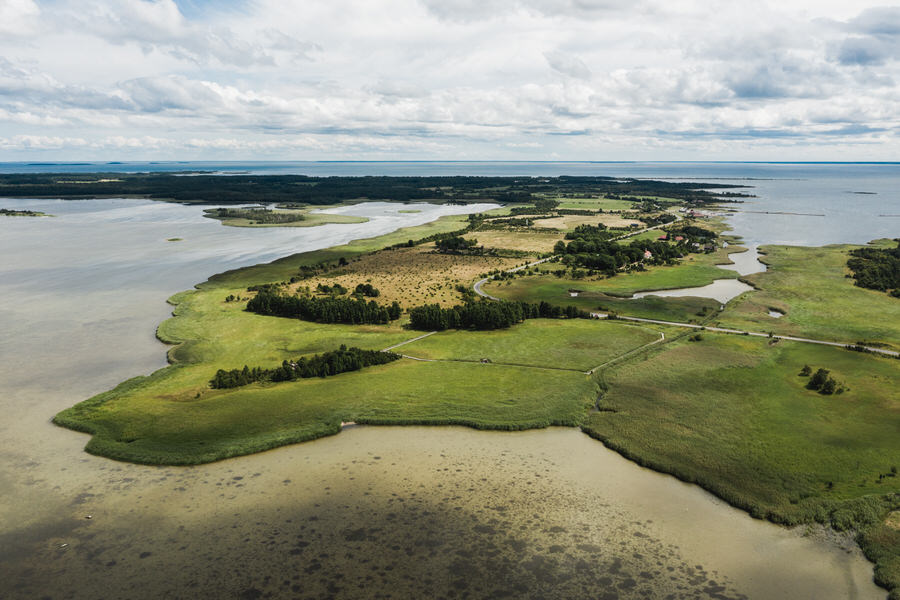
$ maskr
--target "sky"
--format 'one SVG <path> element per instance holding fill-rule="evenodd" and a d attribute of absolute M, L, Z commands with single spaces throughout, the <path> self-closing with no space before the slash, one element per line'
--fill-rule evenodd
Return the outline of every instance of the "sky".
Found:
<path fill-rule="evenodd" d="M 877 2 L 841 1 L 529 0 L 0 0 L 0 161 L 69 160 L 649 160 L 900 161 L 900 7 Z"/>

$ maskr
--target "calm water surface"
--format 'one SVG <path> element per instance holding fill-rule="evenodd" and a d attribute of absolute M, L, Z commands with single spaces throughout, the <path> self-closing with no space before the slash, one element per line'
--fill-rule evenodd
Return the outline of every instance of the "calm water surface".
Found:
<path fill-rule="evenodd" d="M 372 218 L 369 223 L 297 229 L 229 229 L 200 216 L 200 208 L 129 200 L 68 202 L 0 200 L 0 207 L 30 206 L 59 216 L 52 219 L 7 218 L 0 221 L 0 411 L 0 598 L 267 597 L 625 597 L 882 598 L 886 595 L 871 583 L 871 566 L 852 548 L 801 530 L 791 531 L 752 519 L 696 488 L 631 464 L 573 429 L 496 434 L 456 428 L 355 428 L 328 439 L 200 467 L 156 468 L 118 463 L 84 454 L 85 435 L 54 427 L 48 421 L 58 411 L 126 379 L 164 366 L 164 347 L 153 338 L 154 327 L 170 312 L 163 299 L 219 271 L 427 221 L 464 207 L 417 206 L 423 213 L 400 214 L 401 206 L 374 204 L 353 209 Z"/>

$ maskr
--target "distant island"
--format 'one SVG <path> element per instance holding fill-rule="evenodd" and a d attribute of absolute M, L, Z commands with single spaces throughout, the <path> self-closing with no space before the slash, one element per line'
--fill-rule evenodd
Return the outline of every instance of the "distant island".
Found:
<path fill-rule="evenodd" d="M 27 217 L 36 217 L 53 216 L 42 212 L 38 211 L 26 210 L 4 209 L 6 208 L 0 210 L 0 216 Z"/>

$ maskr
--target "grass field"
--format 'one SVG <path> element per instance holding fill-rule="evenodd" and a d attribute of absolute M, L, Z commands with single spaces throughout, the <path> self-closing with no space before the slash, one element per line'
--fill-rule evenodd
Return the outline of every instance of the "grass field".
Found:
<path fill-rule="evenodd" d="M 598 215 L 564 215 L 555 217 L 539 219 L 534 219 L 534 226 L 540 228 L 555 229 L 565 231 L 570 231 L 574 230 L 576 226 L 585 224 L 594 226 L 601 223 L 609 227 L 616 227 L 621 228 L 633 225 L 643 226 L 642 222 L 634 219 L 628 218 L 618 214 L 603 213 Z"/>
<path fill-rule="evenodd" d="M 631 350 L 659 339 L 659 333 L 649 328 L 617 322 L 577 319 L 568 320 L 550 319 L 533 319 L 506 330 L 482 331 L 441 332 L 402 347 L 397 351 L 413 356 L 432 359 L 476 361 L 487 358 L 496 363 L 572 369 L 586 371 Z"/>
<path fill-rule="evenodd" d="M 633 202 L 620 200 L 601 198 L 556 198 L 560 203 L 558 208 L 567 209 L 572 209 L 595 210 L 601 209 L 605 211 L 616 211 L 629 210 L 633 207 Z"/>
<path fill-rule="evenodd" d="M 477 240 L 478 244 L 490 248 L 519 250 L 528 252 L 543 253 L 550 252 L 558 241 L 563 240 L 563 233 L 556 231 L 538 231 L 530 230 L 526 231 L 508 230 L 487 230 L 467 233 L 462 237 Z"/>
<path fill-rule="evenodd" d="M 61 413 L 57 420 L 94 434 L 86 450 L 113 458 L 149 464 L 198 464 L 338 433 L 342 422 L 351 421 L 384 424 L 456 424 L 488 429 L 519 429 L 557 425 L 579 426 L 596 394 L 596 385 L 585 375 L 565 371 L 537 373 L 528 368 L 462 363 L 425 363 L 405 359 L 395 363 L 323 379 L 317 378 L 277 384 L 255 384 L 237 389 L 212 391 L 196 399 L 172 399 L 156 392 L 169 386 L 169 375 L 161 373 L 128 382 L 113 390 Z"/>
<path fill-rule="evenodd" d="M 857 287 L 845 275 L 849 272 L 846 267 L 848 251 L 856 246 L 843 245 L 814 248 L 778 246 L 769 246 L 762 249 L 767 255 L 761 259 L 770 266 L 768 271 L 746 277 L 758 290 L 730 304 L 719 320 L 723 326 L 845 342 L 867 341 L 883 343 L 895 349 L 900 349 L 900 301 L 884 293 Z M 785 316 L 778 318 L 768 316 L 770 307 L 783 312 Z"/>
<path fill-rule="evenodd" d="M 900 476 L 892 476 L 892 468 L 900 468 L 900 361 L 856 353 L 836 348 L 782 342 L 772 345 L 766 340 L 705 333 L 701 342 L 678 341 L 640 361 L 633 361 L 604 374 L 608 390 L 600 403 L 604 410 L 591 415 L 586 431 L 640 463 L 699 484 L 754 515 L 789 523 L 829 520 L 840 528 L 859 526 L 884 533 L 878 523 L 888 505 L 900 509 L 900 495 L 888 502 L 883 495 L 900 492 Z M 840 395 L 824 396 L 804 388 L 807 379 L 797 375 L 805 364 L 829 369 L 849 390 Z M 900 584 L 900 543 L 879 546 L 892 557 L 881 565 L 883 575 Z"/>

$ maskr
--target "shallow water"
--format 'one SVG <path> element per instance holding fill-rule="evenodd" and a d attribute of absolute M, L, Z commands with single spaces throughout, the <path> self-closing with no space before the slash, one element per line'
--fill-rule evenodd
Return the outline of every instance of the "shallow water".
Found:
<path fill-rule="evenodd" d="M 719 279 L 708 285 L 697 287 L 650 291 L 636 293 L 631 297 L 636 299 L 648 296 L 677 297 L 699 297 L 715 299 L 723 305 L 743 293 L 752 290 L 753 287 L 736 279 Z M 732 264 L 718 265 L 722 269 L 737 271 L 739 275 L 746 275 L 767 270 L 765 264 L 759 261 L 758 246 L 753 246 L 746 251 L 729 254 Z"/>
<path fill-rule="evenodd" d="M 871 566 L 854 550 L 752 519 L 696 488 L 636 466 L 573 429 L 494 434 L 457 428 L 351 428 L 335 437 L 199 467 L 159 468 L 118 463 L 83 453 L 87 436 L 50 425 L 54 413 L 132 376 L 162 367 L 165 348 L 152 337 L 156 325 L 171 311 L 163 299 L 217 271 L 396 227 L 399 222 L 424 222 L 447 208 L 418 206 L 424 213 L 373 216 L 370 223 L 284 230 L 227 228 L 200 216 L 200 208 L 138 201 L 105 200 L 28 205 L 60 216 L 53 219 L 7 219 L 0 222 L 0 332 L 0 411 L 0 491 L 0 598 L 272 597 L 503 597 L 680 597 L 884 598 L 871 581 Z M 353 214 L 400 209 L 368 205 Z"/>

